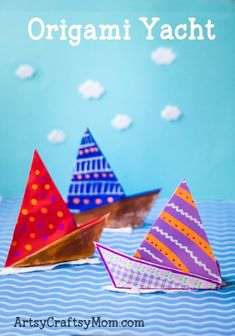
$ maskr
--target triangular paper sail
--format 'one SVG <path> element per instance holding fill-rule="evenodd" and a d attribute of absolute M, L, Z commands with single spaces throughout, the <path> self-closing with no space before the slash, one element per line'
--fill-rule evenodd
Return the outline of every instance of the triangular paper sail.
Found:
<path fill-rule="evenodd" d="M 41 159 L 36 151 L 35 151 L 21 207 L 15 228 L 5 267 L 16 266 L 29 266 L 42 265 L 64 261 L 75 260 L 88 257 L 92 255 L 95 247 L 93 241 L 98 240 L 106 221 L 107 215 L 96 219 L 79 227 L 78 228 L 65 202 L 57 189 Z"/>
<path fill-rule="evenodd" d="M 162 265 L 189 275 L 197 276 L 208 280 L 221 282 L 220 271 L 202 224 L 202 222 L 192 195 L 187 185 L 185 180 L 183 180 L 153 225 L 135 253 L 135 257 L 155 264 Z"/>
<path fill-rule="evenodd" d="M 73 218 L 68 209 L 62 197 L 56 187 L 50 176 L 37 151 L 35 151 L 23 199 L 16 226 L 14 232 L 12 242 L 6 262 L 5 267 L 12 266 L 12 265 L 34 253 L 76 229 L 76 225 Z"/>
<path fill-rule="evenodd" d="M 72 213 L 82 212 L 85 211 L 113 203 L 125 197 L 124 191 L 121 185 L 118 181 L 110 165 L 104 156 L 93 137 L 90 131 L 86 129 L 79 148 L 71 182 L 67 202 L 68 206 Z"/>

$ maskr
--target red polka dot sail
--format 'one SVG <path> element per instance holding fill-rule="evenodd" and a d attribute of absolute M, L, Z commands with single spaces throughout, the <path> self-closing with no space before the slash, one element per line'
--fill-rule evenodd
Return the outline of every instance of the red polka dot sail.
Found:
<path fill-rule="evenodd" d="M 77 229 L 77 227 L 72 216 L 69 211 L 66 204 L 55 185 L 40 157 L 36 150 L 35 151 L 21 207 L 18 217 L 13 236 L 12 241 L 6 262 L 4 267 L 9 267 L 40 250 L 68 234 Z"/>

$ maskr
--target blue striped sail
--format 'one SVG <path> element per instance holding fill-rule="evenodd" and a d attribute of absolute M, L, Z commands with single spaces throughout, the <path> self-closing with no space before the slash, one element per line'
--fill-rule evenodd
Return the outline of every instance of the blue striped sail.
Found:
<path fill-rule="evenodd" d="M 110 165 L 104 156 L 97 144 L 89 129 L 86 129 L 79 148 L 69 190 L 67 202 L 70 211 L 74 213 L 86 211 L 98 207 L 113 203 L 125 197 L 124 190 L 116 177 Z"/>

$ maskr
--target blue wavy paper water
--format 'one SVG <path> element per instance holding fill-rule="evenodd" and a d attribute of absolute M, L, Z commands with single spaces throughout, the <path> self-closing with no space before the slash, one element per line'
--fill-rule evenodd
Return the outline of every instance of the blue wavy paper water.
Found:
<path fill-rule="evenodd" d="M 103 264 L 65 267 L 49 271 L 6 276 L 0 276 L 0 336 L 43 335 L 61 335 L 65 336 L 78 335 L 136 335 L 159 336 L 166 335 L 188 336 L 192 335 L 215 336 L 235 335 L 235 238 L 235 202 L 199 202 L 199 209 L 210 241 L 216 257 L 220 260 L 222 275 L 227 286 L 218 291 L 208 291 L 167 294 L 160 293 L 141 295 L 132 295 L 103 291 L 102 286 L 110 283 Z M 17 329 L 13 328 L 15 316 L 38 318 L 45 318 L 53 314 L 58 318 L 65 318 L 71 315 L 80 319 L 86 319 L 92 316 L 100 316 L 107 319 L 145 319 L 145 328 L 117 329 L 106 329 L 94 328 L 86 330 L 73 328 L 53 329 L 40 330 L 36 329 Z M 156 204 L 148 218 L 144 227 L 135 230 L 132 235 L 121 233 L 117 234 L 109 233 L 104 233 L 102 237 L 102 243 L 131 255 L 139 244 L 149 226 L 164 204 L 164 200 L 159 200 Z M 19 205 L 19 199 L 6 199 L 0 206 L 0 261 L 2 265 L 6 256 Z"/>

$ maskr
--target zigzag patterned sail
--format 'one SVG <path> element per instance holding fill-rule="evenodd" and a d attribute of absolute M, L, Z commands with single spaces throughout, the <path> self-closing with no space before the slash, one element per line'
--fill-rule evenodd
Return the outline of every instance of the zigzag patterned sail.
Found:
<path fill-rule="evenodd" d="M 124 191 L 121 185 L 118 181 L 110 165 L 99 148 L 90 131 L 87 129 L 84 133 L 78 153 L 69 190 L 67 202 L 69 208 L 73 213 L 86 211 L 94 208 L 115 202 L 125 197 Z"/>
<path fill-rule="evenodd" d="M 192 196 L 185 180 L 183 180 L 155 222 L 135 253 L 135 257 L 160 265 L 164 265 L 173 269 L 179 270 L 187 274 L 191 274 L 197 276 L 221 283 L 221 278 L 219 268 L 214 256 L 207 237 L 202 225 L 201 219 Z"/>

